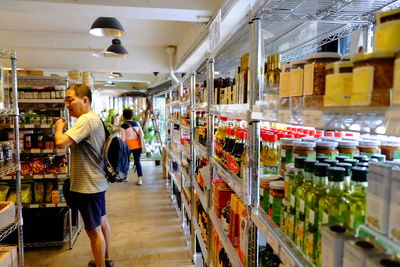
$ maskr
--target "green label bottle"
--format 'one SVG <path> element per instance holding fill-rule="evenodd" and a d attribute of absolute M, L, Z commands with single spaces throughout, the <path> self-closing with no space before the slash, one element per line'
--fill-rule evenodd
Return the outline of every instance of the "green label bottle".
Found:
<path fill-rule="evenodd" d="M 366 204 L 366 200 L 368 172 L 368 168 L 358 167 L 354 167 L 352 170 L 351 187 L 351 191 L 349 195 L 348 194 L 348 199 L 350 207 L 350 215 L 348 219 L 347 225 L 356 232 L 357 227 L 365 223 Z"/>

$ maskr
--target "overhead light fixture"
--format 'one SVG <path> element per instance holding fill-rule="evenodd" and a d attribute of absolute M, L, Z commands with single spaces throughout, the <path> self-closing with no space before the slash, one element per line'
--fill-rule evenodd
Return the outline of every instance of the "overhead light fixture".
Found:
<path fill-rule="evenodd" d="M 98 17 L 93 23 L 90 30 L 89 31 L 90 34 L 97 36 L 106 37 L 104 36 L 111 37 L 120 37 L 125 35 L 125 31 L 122 25 L 116 18 L 112 17 Z"/>
<path fill-rule="evenodd" d="M 116 57 L 127 58 L 128 56 L 128 52 L 124 46 L 122 46 L 121 42 L 119 39 L 115 38 L 112 41 L 112 45 L 109 46 L 106 51 L 101 51 L 102 54 L 106 57 Z"/>

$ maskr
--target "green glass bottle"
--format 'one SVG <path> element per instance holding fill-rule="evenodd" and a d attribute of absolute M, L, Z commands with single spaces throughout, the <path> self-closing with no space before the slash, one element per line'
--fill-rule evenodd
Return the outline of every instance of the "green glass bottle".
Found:
<path fill-rule="evenodd" d="M 352 169 L 351 186 L 351 192 L 348 198 L 349 203 L 350 207 L 350 215 L 348 219 L 348 226 L 355 231 L 357 227 L 365 223 L 366 204 L 366 200 L 368 175 L 368 169 L 361 167 L 355 167 Z"/>
<path fill-rule="evenodd" d="M 318 257 L 319 252 L 318 247 L 320 247 L 320 236 L 319 219 L 320 215 L 319 206 L 319 199 L 325 197 L 327 193 L 328 173 L 329 164 L 323 163 L 315 163 L 314 167 L 313 186 L 314 184 L 313 190 L 307 192 L 306 195 L 305 226 L 304 241 L 304 246 L 303 246 L 305 254 L 311 258 L 314 262 Z"/>
<path fill-rule="evenodd" d="M 346 224 L 348 220 L 349 214 L 349 205 L 348 201 L 345 197 L 345 192 L 343 191 L 344 181 L 344 177 L 345 169 L 340 167 L 329 167 L 328 170 L 328 193 L 326 196 L 319 200 L 319 210 L 322 215 L 323 216 L 319 216 L 319 228 L 322 224 L 333 223 L 341 223 Z M 321 261 L 321 253 L 318 254 L 319 258 L 317 261 L 317 266 Z"/>
<path fill-rule="evenodd" d="M 290 202 L 289 185 L 294 179 L 295 174 L 295 170 L 294 163 L 287 163 L 285 167 L 284 179 L 285 191 L 285 197 L 282 201 L 282 213 L 280 226 L 283 232 L 287 235 L 289 235 L 289 228 L 288 224 L 289 212 L 290 207 L 289 204 Z"/>
<path fill-rule="evenodd" d="M 314 165 L 318 161 L 310 160 L 304 160 L 304 180 L 301 185 L 297 187 L 296 194 L 296 219 L 295 223 L 296 227 L 295 242 L 298 247 L 302 250 L 303 248 L 304 237 L 305 219 L 305 215 L 306 195 L 309 191 L 313 190 L 313 177 Z"/>
<path fill-rule="evenodd" d="M 338 163 L 337 162 L 336 167 L 340 167 L 345 169 L 344 186 L 344 190 L 346 194 L 347 197 L 349 193 L 350 195 L 351 190 L 350 186 L 351 180 L 351 173 L 352 165 L 349 163 L 341 162 L 343 163 Z"/>
<path fill-rule="evenodd" d="M 296 191 L 299 186 L 303 183 L 304 177 L 304 162 L 307 158 L 300 157 L 296 157 L 295 160 L 295 174 L 293 179 L 289 184 L 289 195 L 288 210 L 288 222 L 287 220 L 288 228 L 288 236 L 293 240 L 295 240 L 295 236 L 296 232 L 295 233 L 296 225 L 295 226 L 296 218 Z"/>

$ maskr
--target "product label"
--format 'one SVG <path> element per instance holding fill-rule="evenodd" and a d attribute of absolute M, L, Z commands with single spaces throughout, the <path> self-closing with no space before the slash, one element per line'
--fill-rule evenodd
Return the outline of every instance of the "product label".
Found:
<path fill-rule="evenodd" d="M 350 228 L 354 230 L 356 230 L 358 227 L 359 226 L 364 224 L 365 222 L 365 216 L 360 216 L 350 215 Z"/>
<path fill-rule="evenodd" d="M 280 84 L 279 97 L 286 97 L 290 96 L 290 72 L 285 72 L 287 73 L 280 73 Z"/>
<path fill-rule="evenodd" d="M 380 155 L 380 153 L 366 152 L 362 152 L 359 154 L 364 155 L 365 155 L 369 158 L 372 158 L 372 155 Z"/>
<path fill-rule="evenodd" d="M 351 98 L 351 106 L 367 106 L 371 104 L 371 99 L 373 87 L 374 79 L 374 66 L 367 66 L 365 67 L 359 67 L 353 69 L 353 86 Z"/>
<path fill-rule="evenodd" d="M 304 95 L 311 95 L 313 94 L 314 82 L 314 64 L 308 64 L 304 66 L 304 83 L 303 85 Z"/>
<path fill-rule="evenodd" d="M 351 159 L 355 158 L 354 157 L 354 156 L 358 156 L 360 154 L 358 153 L 340 153 L 340 156 L 346 156 L 350 158 Z"/>
<path fill-rule="evenodd" d="M 292 69 L 290 72 L 290 96 L 302 96 L 303 94 L 303 77 L 304 77 L 303 73 L 303 69 Z"/>
<path fill-rule="evenodd" d="M 311 160 L 316 160 L 316 154 L 303 155 L 299 154 L 293 153 L 294 158 L 297 157 L 301 157 Z"/>
<path fill-rule="evenodd" d="M 226 155 L 228 156 L 226 157 L 228 162 L 227 163 L 227 168 L 231 170 L 234 174 L 239 175 L 240 171 L 240 167 L 237 161 L 235 161 L 230 155 Z"/>
<path fill-rule="evenodd" d="M 279 170 L 279 166 L 265 166 L 264 169 L 264 174 L 278 174 Z"/>
<path fill-rule="evenodd" d="M 400 159 L 400 151 L 394 151 L 393 154 L 393 159 Z"/>
<path fill-rule="evenodd" d="M 272 201 L 270 198 L 271 203 L 270 204 L 270 215 L 274 222 L 278 225 L 280 224 L 281 218 L 282 200 L 282 198 L 275 197 L 275 198 L 273 197 Z"/>
<path fill-rule="evenodd" d="M 329 223 L 329 217 L 327 213 L 323 213 L 322 220 L 322 224 L 326 224 Z"/>
<path fill-rule="evenodd" d="M 303 214 L 305 210 L 305 201 L 302 199 L 300 199 L 300 210 Z"/>
<path fill-rule="evenodd" d="M 291 207 L 295 207 L 295 196 L 292 194 L 290 194 L 290 205 Z"/>
<path fill-rule="evenodd" d="M 285 158 L 286 156 L 286 149 L 281 148 L 281 158 Z"/>
<path fill-rule="evenodd" d="M 294 235 L 295 223 L 295 219 L 293 214 L 289 214 L 287 222 L 288 223 L 287 232 L 288 236 L 293 240 L 294 240 Z"/>
<path fill-rule="evenodd" d="M 318 153 L 317 156 L 325 156 L 329 158 L 330 159 L 335 159 L 338 155 L 339 157 L 339 153 L 330 154 L 324 153 Z"/>

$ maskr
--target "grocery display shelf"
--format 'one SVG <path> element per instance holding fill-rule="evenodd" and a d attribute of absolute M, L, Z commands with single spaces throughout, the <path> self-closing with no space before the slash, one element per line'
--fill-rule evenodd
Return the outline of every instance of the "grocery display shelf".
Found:
<path fill-rule="evenodd" d="M 249 105 L 247 104 L 232 104 L 228 105 L 215 105 L 211 107 L 210 112 L 212 115 L 231 118 L 236 119 L 244 120 L 248 120 L 249 116 Z"/>
<path fill-rule="evenodd" d="M 314 266 L 310 260 L 297 248 L 293 241 L 288 238 L 264 211 L 261 207 L 257 209 L 253 209 L 251 215 L 251 219 L 266 239 L 268 243 L 279 256 L 281 260 L 285 266 Z"/>
<path fill-rule="evenodd" d="M 188 173 L 184 170 L 183 169 L 183 168 L 180 169 L 182 176 L 184 176 L 187 181 L 190 181 L 190 177 Z"/>
<path fill-rule="evenodd" d="M 1 167 L 0 168 L 0 176 L 2 180 L 7 179 L 8 176 L 6 175 L 13 173 L 17 171 L 17 166 L 16 162 L 12 162 L 10 163 L 6 163 Z"/>
<path fill-rule="evenodd" d="M 209 213 L 212 223 L 216 230 L 224 248 L 233 267 L 244 267 L 244 266 L 240 260 L 237 251 L 236 251 L 228 237 L 224 231 L 220 222 L 218 218 L 213 209 L 210 209 Z"/>
<path fill-rule="evenodd" d="M 199 112 L 207 111 L 207 103 L 199 103 L 195 105 L 193 109 L 196 112 L 200 111 Z"/>
<path fill-rule="evenodd" d="M 196 147 L 197 152 L 198 151 L 205 156 L 207 156 L 207 148 L 198 142 L 196 141 L 193 142 L 195 149 Z"/>
<path fill-rule="evenodd" d="M 69 234 L 68 234 L 63 241 L 49 241 L 30 243 L 24 243 L 24 247 L 27 248 L 31 248 L 50 247 L 59 247 L 64 245 L 69 242 L 70 242 L 70 239 Z M 80 224 L 79 227 L 73 227 L 72 244 L 75 242 L 79 234 L 83 228 L 83 224 Z"/>
<path fill-rule="evenodd" d="M 205 243 L 201 233 L 202 233 L 196 218 L 194 217 L 192 221 L 193 221 L 194 225 L 195 231 L 200 248 L 204 259 L 207 259 L 208 257 L 208 251 Z"/>
<path fill-rule="evenodd" d="M 178 204 L 175 196 L 172 196 L 172 203 L 173 207 L 177 213 L 178 216 L 180 221 L 182 222 L 183 221 L 182 218 L 182 214 L 179 207 L 178 208 Z"/>
<path fill-rule="evenodd" d="M 242 180 L 237 176 L 232 173 L 232 172 L 221 165 L 214 159 L 212 159 L 212 165 L 216 168 L 217 172 L 224 180 L 229 186 L 243 201 L 245 200 L 244 195 L 242 183 Z"/>
<path fill-rule="evenodd" d="M 365 225 L 361 225 L 357 230 L 357 236 L 359 236 L 361 232 L 362 233 L 366 233 L 376 239 L 380 244 L 382 246 L 387 250 L 389 254 L 393 254 L 400 255 L 400 244 L 395 242 L 387 237 L 387 236 L 381 234 Z"/>
<path fill-rule="evenodd" d="M 0 230 L 0 242 L 8 236 L 18 228 L 19 224 L 19 222 L 17 218 L 14 222 Z"/>
<path fill-rule="evenodd" d="M 6 108 L 2 108 L 1 110 L 0 108 L 0 116 L 4 117 L 5 116 L 13 116 L 15 114 L 15 110 L 13 109 Z"/>
<path fill-rule="evenodd" d="M 67 150 L 65 149 L 32 149 L 28 150 L 26 149 L 21 151 L 21 154 L 55 154 L 62 155 L 67 153 Z"/>
<path fill-rule="evenodd" d="M 67 204 L 68 203 L 59 203 L 55 204 L 51 203 L 42 203 L 38 204 L 23 204 L 23 208 L 27 209 L 42 208 L 55 208 L 68 207 Z"/>
<path fill-rule="evenodd" d="M 181 184 L 178 180 L 176 176 L 176 174 L 175 174 L 171 171 L 169 169 L 169 173 L 172 179 L 177 187 L 180 193 L 182 191 Z"/>
<path fill-rule="evenodd" d="M 180 125 L 181 129 L 185 130 L 189 130 L 190 131 L 191 130 L 190 126 L 189 126 L 182 124 Z"/>
<path fill-rule="evenodd" d="M 194 190 L 196 191 L 200 201 L 204 209 L 206 209 L 208 207 L 207 202 L 207 197 L 201 189 L 196 179 L 194 177 L 193 180 Z"/>
<path fill-rule="evenodd" d="M 52 125 L 48 124 L 20 124 L 20 128 L 27 129 L 48 129 L 52 128 Z"/>
<path fill-rule="evenodd" d="M 188 218 L 189 218 L 193 217 L 191 215 L 191 210 L 188 200 L 187 200 L 185 195 L 184 194 L 182 190 L 181 197 L 184 207 L 184 209 L 185 209 L 188 216 Z"/>
<path fill-rule="evenodd" d="M 34 180 L 39 179 L 37 180 L 50 179 L 66 179 L 68 178 L 66 174 L 41 174 L 41 175 L 23 176 L 22 175 L 21 179 L 26 180 Z M 2 180 L 12 180 L 17 178 L 15 176 L 7 175 L 3 177 Z"/>
<path fill-rule="evenodd" d="M 44 103 L 57 103 L 61 104 L 65 103 L 65 99 L 19 99 L 18 102 L 22 104 L 27 103 L 43 104 Z"/>
<path fill-rule="evenodd" d="M 302 126 L 307 126 L 329 130 L 352 131 L 356 132 L 376 134 L 384 134 L 385 128 L 388 135 L 400 135 L 400 128 L 399 124 L 400 118 L 400 108 L 370 107 L 334 107 L 327 107 L 319 109 L 290 109 L 268 110 L 260 111 L 262 108 L 258 111 L 252 112 L 252 120 L 258 120 L 283 123 Z"/>

